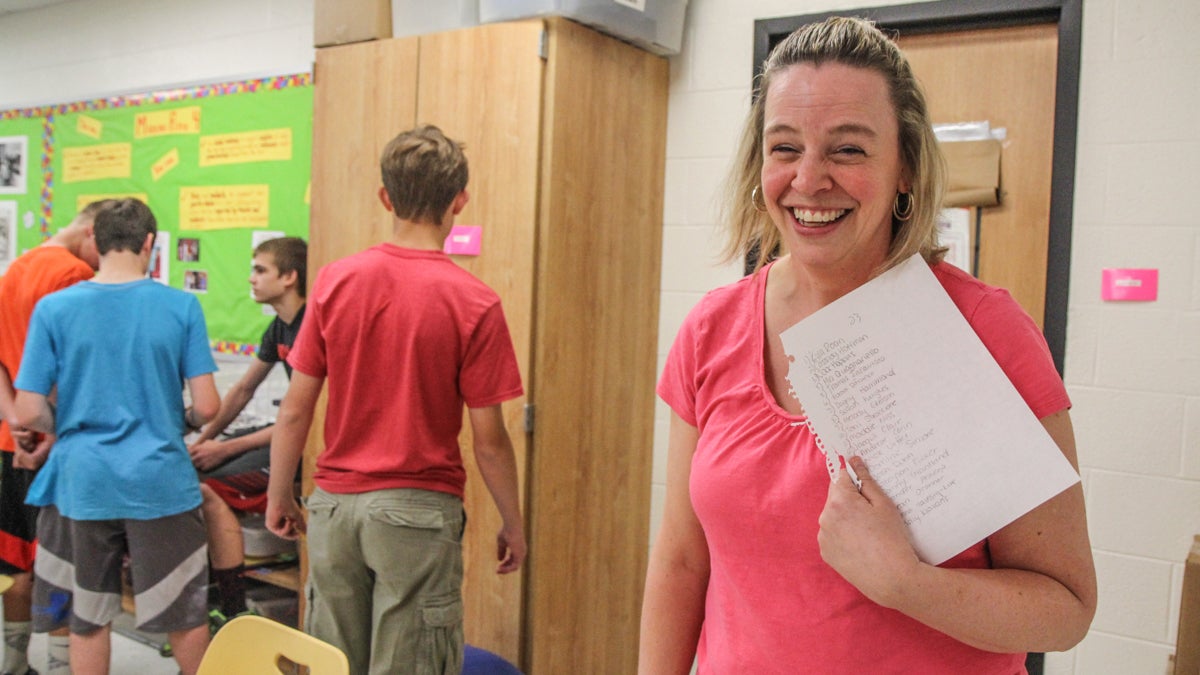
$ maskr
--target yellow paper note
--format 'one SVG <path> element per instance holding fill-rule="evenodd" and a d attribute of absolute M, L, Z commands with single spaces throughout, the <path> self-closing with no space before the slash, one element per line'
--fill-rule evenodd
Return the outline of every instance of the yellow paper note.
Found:
<path fill-rule="evenodd" d="M 194 106 L 169 110 L 148 112 L 136 115 L 134 123 L 134 137 L 138 139 L 171 134 L 200 134 L 201 111 L 200 107 Z"/>
<path fill-rule="evenodd" d="M 151 168 L 152 177 L 154 181 L 158 181 L 168 172 L 177 166 L 180 162 L 179 153 L 177 148 L 173 148 L 161 158 L 155 162 Z"/>
<path fill-rule="evenodd" d="M 292 159 L 292 129 L 282 128 L 261 131 L 203 136 L 200 140 L 200 151 L 199 166 L 204 167 L 219 165 L 265 161 L 283 161 Z"/>
<path fill-rule="evenodd" d="M 131 143 L 114 143 L 110 144 L 65 148 L 63 152 L 63 182 L 68 183 L 109 178 L 127 178 L 131 176 Z"/>
<path fill-rule="evenodd" d="M 269 223 L 269 185 L 234 185 L 233 186 L 185 187 L 180 189 L 180 215 L 179 226 L 181 230 L 205 230 L 235 228 L 266 228 Z"/>
<path fill-rule="evenodd" d="M 103 131 L 103 123 L 97 119 L 84 115 L 80 115 L 77 119 L 76 129 L 80 134 L 88 136 L 95 139 L 100 139 Z"/>

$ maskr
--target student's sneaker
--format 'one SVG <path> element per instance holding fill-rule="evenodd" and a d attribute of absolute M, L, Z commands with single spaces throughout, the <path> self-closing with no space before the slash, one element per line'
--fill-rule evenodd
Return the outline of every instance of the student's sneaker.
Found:
<path fill-rule="evenodd" d="M 238 613 L 232 617 L 228 618 L 218 609 L 211 609 L 208 615 L 209 619 L 210 637 L 214 635 L 226 624 L 234 618 L 249 615 L 260 616 L 261 614 L 255 609 L 251 608 Z"/>

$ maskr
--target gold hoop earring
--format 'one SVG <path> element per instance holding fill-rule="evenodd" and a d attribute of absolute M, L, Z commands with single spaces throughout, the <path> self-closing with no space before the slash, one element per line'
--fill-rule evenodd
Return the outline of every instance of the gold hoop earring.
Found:
<path fill-rule="evenodd" d="M 912 193 L 905 193 L 901 192 L 896 195 L 893 207 L 893 214 L 896 219 L 903 222 L 907 221 L 912 217 L 915 207 L 915 201 Z M 904 206 L 901 208 L 901 197 L 904 197 Z"/>
<path fill-rule="evenodd" d="M 767 208 L 761 190 L 761 186 L 757 185 L 753 188 L 750 201 L 753 207 L 757 211 L 762 212 L 766 212 Z"/>

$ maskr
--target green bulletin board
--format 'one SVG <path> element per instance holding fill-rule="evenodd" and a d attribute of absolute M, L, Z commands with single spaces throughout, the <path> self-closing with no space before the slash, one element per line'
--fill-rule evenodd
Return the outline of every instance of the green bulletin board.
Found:
<path fill-rule="evenodd" d="M 204 310 L 213 347 L 222 352 L 253 353 L 270 318 L 268 306 L 259 306 L 250 296 L 248 278 L 253 246 L 270 236 L 308 236 L 312 106 L 312 89 L 309 75 L 296 75 L 17 111 L 0 111 L 0 138 L 28 138 L 29 165 L 38 173 L 27 177 L 25 195 L 0 194 L 0 217 L 6 200 L 16 201 L 18 250 L 23 253 L 68 223 L 84 204 L 100 198 L 133 196 L 145 200 L 157 218 L 160 233 L 151 277 L 196 294 Z"/>

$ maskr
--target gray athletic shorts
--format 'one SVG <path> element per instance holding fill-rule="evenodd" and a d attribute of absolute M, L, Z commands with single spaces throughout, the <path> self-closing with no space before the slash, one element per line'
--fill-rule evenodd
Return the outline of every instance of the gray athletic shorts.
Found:
<path fill-rule="evenodd" d="M 205 526 L 199 508 L 159 519 L 86 521 L 66 519 L 53 505 L 42 508 L 38 521 L 38 550 L 34 565 L 33 631 L 46 632 L 68 625 L 72 633 L 87 634 L 110 623 L 121 611 L 123 561 L 128 553 L 138 628 L 148 632 L 171 633 L 207 623 L 208 568 Z"/>

